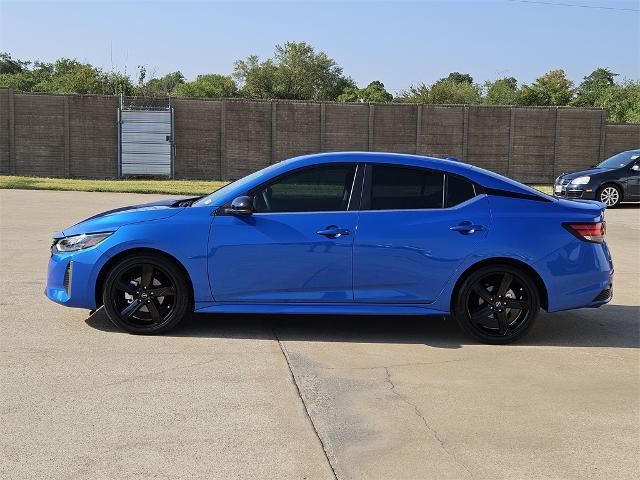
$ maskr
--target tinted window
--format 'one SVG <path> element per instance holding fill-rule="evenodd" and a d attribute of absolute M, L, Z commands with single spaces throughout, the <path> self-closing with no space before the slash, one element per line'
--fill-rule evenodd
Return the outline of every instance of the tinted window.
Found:
<path fill-rule="evenodd" d="M 446 207 L 452 207 L 470 199 L 475 196 L 474 188 L 472 183 L 460 177 L 452 175 L 447 175 L 447 182 Z"/>
<path fill-rule="evenodd" d="M 370 209 L 375 210 L 417 209 L 442 208 L 443 194 L 443 174 L 423 169 L 373 165 L 372 169 Z"/>
<path fill-rule="evenodd" d="M 254 193 L 254 207 L 256 212 L 302 212 L 325 211 L 339 211 L 347 209 L 355 171 L 355 165 L 331 165 L 305 169 L 282 178 L 260 189 Z"/>

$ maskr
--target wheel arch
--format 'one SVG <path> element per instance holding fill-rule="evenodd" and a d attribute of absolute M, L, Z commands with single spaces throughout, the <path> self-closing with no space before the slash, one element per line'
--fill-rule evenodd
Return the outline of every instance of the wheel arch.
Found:
<path fill-rule="evenodd" d="M 507 257 L 492 257 L 480 261 L 470 266 L 459 276 L 453 289 L 450 301 L 450 311 L 453 311 L 454 303 L 457 298 L 460 288 L 465 279 L 474 272 L 481 268 L 489 265 L 504 264 L 519 268 L 529 274 L 537 287 L 540 297 L 540 306 L 547 311 L 548 307 L 548 292 L 545 284 L 542 278 L 536 270 L 523 261 Z"/>
<path fill-rule="evenodd" d="M 125 250 L 118 253 L 112 257 L 101 267 L 96 280 L 94 293 L 95 297 L 96 309 L 102 307 L 102 291 L 105 280 L 111 268 L 120 261 L 125 258 L 143 254 L 157 255 L 171 262 L 181 270 L 187 280 L 189 287 L 190 301 L 192 305 L 194 301 L 194 290 L 192 280 L 187 270 L 181 262 L 171 254 L 157 249 L 146 247 L 138 247 Z"/>
<path fill-rule="evenodd" d="M 619 181 L 615 180 L 604 180 L 598 187 L 596 190 L 596 200 L 598 200 L 601 190 L 610 185 L 617 187 L 620 191 L 621 199 L 620 197 L 619 203 L 623 201 L 625 196 L 625 187 Z"/>

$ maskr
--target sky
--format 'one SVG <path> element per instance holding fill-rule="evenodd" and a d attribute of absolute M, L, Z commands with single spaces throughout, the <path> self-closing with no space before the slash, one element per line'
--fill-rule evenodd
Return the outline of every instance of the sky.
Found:
<path fill-rule="evenodd" d="M 431 83 L 453 71 L 470 73 L 476 82 L 514 75 L 520 82 L 529 83 L 547 71 L 562 68 L 576 84 L 597 67 L 608 67 L 623 78 L 640 80 L 640 0 L 567 0 L 385 1 L 362 0 L 309 2 L 301 1 L 220 2 L 216 1 L 136 1 L 122 2 L 87 0 L 74 2 L 52 1 L 0 1 L 0 51 L 9 52 L 14 58 L 52 61 L 60 57 L 76 58 L 104 69 L 125 71 L 136 79 L 138 65 L 146 65 L 147 75 L 160 76 L 179 69 L 189 80 L 202 73 L 232 73 L 234 61 L 255 53 L 262 58 L 271 57 L 275 45 L 290 41 L 306 41 L 330 56 L 361 86 L 380 79 L 393 94 L 419 82 Z"/>

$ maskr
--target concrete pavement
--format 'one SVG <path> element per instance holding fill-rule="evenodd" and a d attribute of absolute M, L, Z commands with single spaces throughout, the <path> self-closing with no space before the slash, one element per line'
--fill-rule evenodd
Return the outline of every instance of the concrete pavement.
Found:
<path fill-rule="evenodd" d="M 441 318 L 203 316 L 189 320 L 168 335 L 160 337 L 133 336 L 116 331 L 100 310 L 89 318 L 87 312 L 57 306 L 42 296 L 51 234 L 101 210 L 153 200 L 159 196 L 99 193 L 0 190 L 1 341 L 0 472 L 3 478 L 309 478 L 369 479 L 478 478 L 637 478 L 640 454 L 640 208 L 633 206 L 607 212 L 608 236 L 616 269 L 614 302 L 604 308 L 542 315 L 530 335 L 516 345 L 498 347 L 477 344 L 463 335 L 454 323 Z"/>

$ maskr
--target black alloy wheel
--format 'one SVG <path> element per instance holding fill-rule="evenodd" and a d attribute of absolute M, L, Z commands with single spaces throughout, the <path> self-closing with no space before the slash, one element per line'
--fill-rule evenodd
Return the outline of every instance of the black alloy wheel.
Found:
<path fill-rule="evenodd" d="M 531 328 L 540 308 L 540 296 L 535 284 L 527 273 L 510 265 L 485 266 L 474 272 L 465 279 L 458 292 L 454 307 L 454 316 L 464 330 L 482 342 L 493 344 L 504 344 L 512 342 L 523 335 Z"/>
<path fill-rule="evenodd" d="M 183 273 L 171 262 L 159 256 L 151 255 L 141 255 L 126 258 L 113 267 L 104 282 L 103 301 L 107 315 L 114 324 L 131 333 L 140 334 L 152 334 L 165 332 L 177 325 L 187 315 L 190 304 L 189 289 Z"/>

